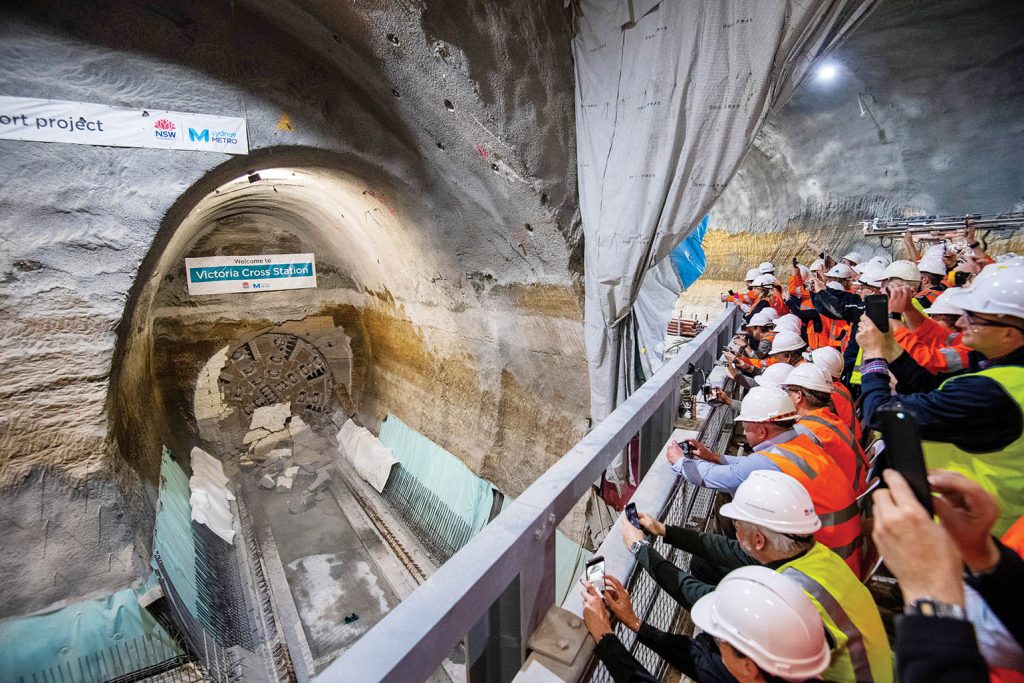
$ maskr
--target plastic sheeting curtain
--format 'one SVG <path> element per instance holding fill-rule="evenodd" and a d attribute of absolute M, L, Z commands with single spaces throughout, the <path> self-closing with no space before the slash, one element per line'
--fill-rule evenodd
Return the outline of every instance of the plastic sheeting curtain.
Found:
<path fill-rule="evenodd" d="M 659 270 L 675 246 L 697 225 L 723 191 L 766 117 L 785 102 L 807 73 L 812 62 L 828 52 L 868 13 L 878 0 L 663 0 L 572 0 L 577 24 L 573 43 L 576 77 L 577 152 L 581 210 L 585 237 L 585 330 L 591 385 L 591 414 L 595 421 L 605 418 L 633 389 L 634 304 L 643 289 L 654 292 L 643 315 L 649 316 L 667 300 L 664 289 L 680 286 L 670 267 Z M 619 484 L 624 474 L 620 467 L 608 475 Z M 661 314 L 666 323 L 671 308 Z"/>

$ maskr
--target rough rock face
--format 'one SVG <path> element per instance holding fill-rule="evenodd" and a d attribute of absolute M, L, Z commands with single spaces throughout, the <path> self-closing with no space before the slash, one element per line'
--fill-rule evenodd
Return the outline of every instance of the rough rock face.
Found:
<path fill-rule="evenodd" d="M 108 567 L 92 576 L 55 580 L 40 562 L 93 562 L 92 554 L 24 533 L 19 554 L 4 565 L 0 618 L 127 583 L 148 557 L 161 444 L 182 455 L 198 440 L 214 454 L 238 429 L 202 431 L 195 406 L 209 404 L 209 384 L 196 401 L 196 381 L 220 371 L 223 350 L 255 336 L 326 317 L 329 329 L 302 338 L 330 360 L 333 341 L 347 346 L 350 376 L 332 375 L 331 407 L 355 412 L 370 429 L 389 411 L 456 454 L 514 495 L 581 435 L 586 413 L 586 373 L 582 342 L 569 29 L 560 4 L 528 0 L 506 3 L 438 2 L 322 3 L 303 0 L 227 3 L 170 0 L 147 4 L 116 0 L 97 5 L 47 0 L 4 5 L 0 23 L 0 92 L 11 95 L 247 117 L 251 152 L 246 158 L 194 152 L 0 141 L 0 268 L 6 345 L 0 351 L 0 473 L 1 534 L 74 515 L 82 490 L 96 490 L 112 514 L 93 522 Z M 187 256 L 309 252 L 317 255 L 319 289 L 193 298 L 185 290 L 183 260 Z M 25 582 L 29 562 L 46 581 Z M 54 473 L 39 490 L 42 471 Z"/>
<path fill-rule="evenodd" d="M 810 237 L 840 253 L 853 247 L 869 252 L 883 248 L 878 239 L 864 240 L 857 221 L 903 214 L 994 213 L 1024 209 L 1024 98 L 1020 97 L 1024 58 L 1019 27 L 1024 24 L 1024 4 L 1005 0 L 915 0 L 900 2 L 882 2 L 833 57 L 839 72 L 833 81 L 810 80 L 762 130 L 738 172 L 713 210 L 711 228 L 705 241 L 709 265 L 706 279 L 741 280 L 746 268 L 765 259 L 783 264 Z M 1013 246 L 1024 244 L 1024 235 Z"/>

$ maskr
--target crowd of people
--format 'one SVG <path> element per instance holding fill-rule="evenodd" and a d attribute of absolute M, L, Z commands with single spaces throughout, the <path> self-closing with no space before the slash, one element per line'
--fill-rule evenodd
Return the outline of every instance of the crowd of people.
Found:
<path fill-rule="evenodd" d="M 848 253 L 837 261 L 822 250 L 808 267 L 793 259 L 782 274 L 769 261 L 747 271 L 745 287 L 722 296 L 743 310 L 745 325 L 722 354 L 729 373 L 744 388 L 741 401 L 718 389 L 716 398 L 735 409 L 747 445 L 736 455 L 715 452 L 695 439 L 669 444 L 665 455 L 678 477 L 732 496 L 718 513 L 732 536 L 669 526 L 642 512 L 638 527 L 621 519 L 622 540 L 657 585 L 691 613 L 697 636 L 665 633 L 637 619 L 624 584 L 609 575 L 602 594 L 584 581 L 585 623 L 597 643 L 596 652 L 616 681 L 655 681 L 613 634 L 614 618 L 636 633 L 638 640 L 694 681 L 758 681 L 925 682 L 1024 681 L 1024 598 L 1013 589 L 1024 580 L 1024 257 L 987 255 L 969 230 L 962 246 L 942 241 L 921 251 L 908 234 L 905 260 Z M 866 584 L 881 564 L 900 586 L 905 606 L 892 638 Z M 923 454 L 917 491 L 913 469 L 902 465 L 917 449 L 884 443 L 883 422 L 892 413 L 917 425 Z M 692 556 L 684 569 L 661 557 L 649 540 L 656 536 Z"/>

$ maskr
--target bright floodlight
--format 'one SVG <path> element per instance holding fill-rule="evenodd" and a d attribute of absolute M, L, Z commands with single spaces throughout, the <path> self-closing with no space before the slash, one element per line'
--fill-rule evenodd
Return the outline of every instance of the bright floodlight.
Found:
<path fill-rule="evenodd" d="M 816 74 L 818 80 L 823 81 L 830 81 L 835 78 L 838 72 L 836 65 L 827 63 L 818 67 Z"/>

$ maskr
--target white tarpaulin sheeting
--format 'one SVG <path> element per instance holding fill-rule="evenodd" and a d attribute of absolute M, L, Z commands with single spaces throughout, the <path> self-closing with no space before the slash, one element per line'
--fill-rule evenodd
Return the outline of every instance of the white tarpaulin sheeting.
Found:
<path fill-rule="evenodd" d="M 246 119 L 242 118 L 158 110 L 126 109 L 91 103 L 4 96 L 0 96 L 0 139 L 4 139 L 124 147 L 134 147 L 206 151 L 234 154 L 248 154 Z"/>
<path fill-rule="evenodd" d="M 218 536 L 228 543 L 233 543 L 234 530 L 233 525 L 233 515 L 228 502 L 236 498 L 227 488 L 229 480 L 224 474 L 221 462 L 198 447 L 194 447 L 191 452 L 191 468 L 193 473 L 189 481 L 191 513 L 191 519 L 197 523 L 205 525 Z"/>
<path fill-rule="evenodd" d="M 383 444 L 370 432 L 365 428 L 357 425 L 351 420 L 347 420 L 342 426 L 337 435 L 339 446 L 339 452 L 355 469 L 363 479 L 379 492 L 383 492 L 392 469 L 398 462 L 388 447 Z"/>
<path fill-rule="evenodd" d="M 591 416 L 602 420 L 630 392 L 630 376 L 622 359 L 632 357 L 633 348 L 623 349 L 623 325 L 631 325 L 632 309 L 649 269 L 665 260 L 672 248 L 696 226 L 725 188 L 765 118 L 791 95 L 814 61 L 835 46 L 878 0 L 768 0 L 753 2 L 746 0 L 576 0 L 577 31 L 573 41 L 576 75 L 577 152 L 581 210 L 585 237 L 585 331 L 591 382 Z M 651 302 L 666 300 L 663 281 L 651 283 Z M 671 314 L 671 306 L 662 314 L 666 323 Z"/>

